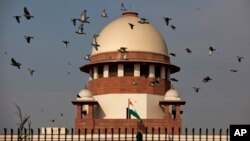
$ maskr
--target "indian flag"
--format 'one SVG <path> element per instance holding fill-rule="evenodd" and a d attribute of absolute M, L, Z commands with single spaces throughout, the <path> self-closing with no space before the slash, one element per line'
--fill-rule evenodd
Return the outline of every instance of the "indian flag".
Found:
<path fill-rule="evenodd" d="M 141 121 L 141 119 L 137 112 L 136 111 L 133 104 L 130 100 L 129 98 L 128 100 L 128 112 L 131 116 L 132 115 L 136 118 Z"/>

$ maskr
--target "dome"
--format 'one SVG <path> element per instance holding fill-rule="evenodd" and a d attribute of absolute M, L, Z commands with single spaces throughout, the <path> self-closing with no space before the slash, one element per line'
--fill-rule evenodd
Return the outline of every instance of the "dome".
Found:
<path fill-rule="evenodd" d="M 125 12 L 121 17 L 115 20 L 107 25 L 100 31 L 99 35 L 96 39 L 96 42 L 99 46 L 97 51 L 94 47 L 92 50 L 92 55 L 98 54 L 101 53 L 112 52 L 116 51 L 121 47 L 126 47 L 128 51 L 132 51 L 147 52 L 160 54 L 168 56 L 167 46 L 162 36 L 158 30 L 153 27 L 150 23 L 143 24 L 138 22 L 140 19 L 138 15 L 138 13 L 132 12 Z M 134 24 L 133 29 L 131 28 L 129 24 Z M 93 42 L 95 42 L 94 39 Z"/>
<path fill-rule="evenodd" d="M 92 93 L 87 89 L 82 89 L 84 90 L 81 90 L 77 96 L 77 100 L 94 100 Z"/>
<path fill-rule="evenodd" d="M 176 90 L 172 88 L 171 89 L 167 91 L 165 95 L 164 100 L 179 100 L 177 101 L 181 100 L 180 96 L 177 90 Z"/>

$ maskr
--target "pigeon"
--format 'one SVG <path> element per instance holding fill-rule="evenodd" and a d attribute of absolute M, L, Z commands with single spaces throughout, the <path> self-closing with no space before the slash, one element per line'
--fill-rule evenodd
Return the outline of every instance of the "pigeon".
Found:
<path fill-rule="evenodd" d="M 128 23 L 131 29 L 132 30 L 133 30 L 134 24 L 130 23 Z"/>
<path fill-rule="evenodd" d="M 208 76 L 206 76 L 202 81 L 205 83 L 210 82 L 208 81 L 213 80 Z"/>
<path fill-rule="evenodd" d="M 125 47 L 119 47 L 121 48 L 117 50 L 121 53 L 125 53 L 127 48 Z"/>
<path fill-rule="evenodd" d="M 229 71 L 234 72 L 238 72 L 238 70 L 232 69 Z"/>
<path fill-rule="evenodd" d="M 121 3 L 121 7 L 120 10 L 122 11 L 126 11 L 127 10 L 124 5 L 125 4 Z"/>
<path fill-rule="evenodd" d="M 217 49 L 214 49 L 211 45 L 209 48 L 209 56 L 213 55 L 211 54 Z"/>
<path fill-rule="evenodd" d="M 78 94 L 77 93 L 77 98 L 81 98 L 82 97 Z"/>
<path fill-rule="evenodd" d="M 30 44 L 31 39 L 35 37 L 29 36 L 24 36 L 28 44 L 29 42 Z"/>
<path fill-rule="evenodd" d="M 178 82 L 178 79 L 174 78 L 170 78 L 171 81 Z"/>
<path fill-rule="evenodd" d="M 191 54 L 193 52 L 188 48 L 185 49 L 187 53 Z"/>
<path fill-rule="evenodd" d="M 167 26 L 169 25 L 169 21 L 172 20 L 171 18 L 167 17 L 163 17 L 163 19 L 164 19 Z"/>
<path fill-rule="evenodd" d="M 84 33 L 83 29 L 84 31 L 83 24 L 82 24 L 77 28 L 79 29 L 75 32 L 78 34 L 87 34 L 85 33 Z"/>
<path fill-rule="evenodd" d="M 176 57 L 176 54 L 174 53 L 170 53 L 171 56 Z"/>
<path fill-rule="evenodd" d="M 148 23 L 146 18 L 140 18 L 140 21 L 139 19 L 138 23 L 145 24 L 149 24 L 149 21 Z"/>
<path fill-rule="evenodd" d="M 68 47 L 68 43 L 70 42 L 65 40 L 61 42 L 65 43 L 64 44 L 66 48 Z"/>
<path fill-rule="evenodd" d="M 76 19 L 74 18 L 72 19 L 71 20 L 74 26 L 76 26 L 76 21 L 80 19 Z"/>
<path fill-rule="evenodd" d="M 100 47 L 100 46 L 97 42 L 97 38 L 99 35 L 98 34 L 94 34 L 93 37 L 93 43 L 90 44 L 93 46 L 94 46 L 95 50 L 98 51 L 98 47 Z"/>
<path fill-rule="evenodd" d="M 80 22 L 85 23 L 89 23 L 91 22 L 87 21 L 89 18 L 87 15 L 87 10 L 83 10 L 83 12 L 81 14 L 80 18 Z"/>
<path fill-rule="evenodd" d="M 54 123 L 56 121 L 54 119 L 50 120 L 50 121 Z"/>
<path fill-rule="evenodd" d="M 12 64 L 10 65 L 15 66 L 19 69 L 20 69 L 21 65 L 22 64 L 16 61 L 14 60 L 16 59 L 12 58 L 11 59 Z"/>
<path fill-rule="evenodd" d="M 28 21 L 29 20 L 32 18 L 34 18 L 34 16 L 31 16 L 27 8 L 28 7 L 24 7 L 24 15 Z"/>
<path fill-rule="evenodd" d="M 86 60 L 90 60 L 90 55 L 87 55 L 83 58 Z"/>
<path fill-rule="evenodd" d="M 245 58 L 241 56 L 237 56 L 238 62 L 239 62 L 243 61 L 241 60 Z"/>
<path fill-rule="evenodd" d="M 20 20 L 21 16 L 13 16 L 13 18 L 15 18 L 18 24 L 19 22 L 20 24 Z"/>
<path fill-rule="evenodd" d="M 108 17 L 108 15 L 106 11 L 106 9 L 103 9 L 101 16 L 104 17 Z"/>
<path fill-rule="evenodd" d="M 196 87 L 193 87 L 194 90 L 197 94 L 199 92 L 200 88 Z"/>
<path fill-rule="evenodd" d="M 28 68 L 28 70 L 31 76 L 33 76 L 33 73 L 36 71 L 33 69 Z"/>
<path fill-rule="evenodd" d="M 174 30 L 176 29 L 176 26 L 172 25 L 169 26 Z"/>

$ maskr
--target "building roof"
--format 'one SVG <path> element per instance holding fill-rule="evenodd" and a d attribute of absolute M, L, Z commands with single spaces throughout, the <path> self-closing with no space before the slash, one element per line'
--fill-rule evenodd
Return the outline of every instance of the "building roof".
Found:
<path fill-rule="evenodd" d="M 125 12 L 121 17 L 115 20 L 107 25 L 100 31 L 99 35 L 96 39 L 97 44 L 99 44 L 98 51 L 93 47 L 92 51 L 92 55 L 100 54 L 101 53 L 112 52 L 116 51 L 121 47 L 126 47 L 128 52 L 129 51 L 135 51 L 148 52 L 160 54 L 168 56 L 167 46 L 162 36 L 157 29 L 153 27 L 150 23 L 142 24 L 144 23 L 139 23 L 140 19 L 138 15 L 138 13 L 132 12 Z M 129 24 L 133 24 L 133 30 Z M 93 44 L 95 42 L 94 38 L 93 40 Z"/>

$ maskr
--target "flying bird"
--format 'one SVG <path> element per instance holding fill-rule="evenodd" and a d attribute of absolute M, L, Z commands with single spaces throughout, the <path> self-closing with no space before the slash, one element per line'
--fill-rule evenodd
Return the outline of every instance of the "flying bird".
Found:
<path fill-rule="evenodd" d="M 128 23 L 131 29 L 133 30 L 134 26 L 134 24 L 130 23 Z"/>
<path fill-rule="evenodd" d="M 212 80 L 209 76 L 207 76 L 201 81 L 205 83 L 206 83 Z"/>
<path fill-rule="evenodd" d="M 174 78 L 170 78 L 171 81 L 178 82 L 178 79 Z"/>
<path fill-rule="evenodd" d="M 124 4 L 122 3 L 121 2 L 121 6 L 120 10 L 122 11 L 126 11 L 128 9 L 126 9 Z"/>
<path fill-rule="evenodd" d="M 238 72 L 238 70 L 232 69 L 229 71 L 234 72 Z"/>
<path fill-rule="evenodd" d="M 28 68 L 28 70 L 31 76 L 33 76 L 34 72 L 37 72 L 33 69 Z"/>
<path fill-rule="evenodd" d="M 171 18 L 167 17 L 163 17 L 163 19 L 164 19 L 167 26 L 169 25 L 169 21 L 172 20 Z"/>
<path fill-rule="evenodd" d="M 74 26 L 76 26 L 76 21 L 80 19 L 72 18 L 71 20 Z"/>
<path fill-rule="evenodd" d="M 194 90 L 197 94 L 199 92 L 200 88 L 196 87 L 193 87 Z"/>
<path fill-rule="evenodd" d="M 15 66 L 18 68 L 19 70 L 21 66 L 21 63 L 17 62 L 14 58 L 11 58 L 11 60 L 12 64 L 10 65 Z"/>
<path fill-rule="evenodd" d="M 21 16 L 13 16 L 13 18 L 15 18 L 18 24 L 19 22 L 20 24 L 20 20 Z"/>
<path fill-rule="evenodd" d="M 95 50 L 98 51 L 98 47 L 100 47 L 100 46 L 97 42 L 97 38 L 99 35 L 98 34 L 94 34 L 93 37 L 93 43 L 90 44 L 93 46 L 94 46 Z"/>
<path fill-rule="evenodd" d="M 25 18 L 29 20 L 30 19 L 35 17 L 33 16 L 31 16 L 27 8 L 28 7 L 24 7 L 24 16 L 27 17 Z"/>
<path fill-rule="evenodd" d="M 35 37 L 29 36 L 24 36 L 28 44 L 29 42 L 30 44 L 31 39 Z"/>
<path fill-rule="evenodd" d="M 65 47 L 69 47 L 68 46 L 69 41 L 63 40 L 65 41 L 61 41 L 64 43 Z"/>
<path fill-rule="evenodd" d="M 125 47 L 119 47 L 121 48 L 117 50 L 121 53 L 125 53 L 127 48 Z"/>
<path fill-rule="evenodd" d="M 176 57 L 176 54 L 174 53 L 170 53 L 171 56 Z"/>
<path fill-rule="evenodd" d="M 237 56 L 238 62 L 239 62 L 243 61 L 241 60 L 245 58 L 241 56 Z"/>
<path fill-rule="evenodd" d="M 140 21 L 139 19 L 138 23 L 145 24 L 149 24 L 149 21 L 148 23 L 146 18 L 140 18 Z"/>
<path fill-rule="evenodd" d="M 83 32 L 85 31 L 84 30 L 83 25 L 82 23 L 78 28 L 79 29 L 75 32 L 78 34 L 87 34 Z"/>
<path fill-rule="evenodd" d="M 81 14 L 80 18 L 80 22 L 85 23 L 91 23 L 88 21 L 89 17 L 87 15 L 87 10 L 83 10 L 83 12 Z"/>
<path fill-rule="evenodd" d="M 193 51 L 188 48 L 185 49 L 187 53 L 191 54 L 192 52 Z"/>
<path fill-rule="evenodd" d="M 176 29 L 176 26 L 172 25 L 169 26 L 174 30 Z"/>
<path fill-rule="evenodd" d="M 63 113 L 60 113 L 60 116 L 63 117 Z"/>
<path fill-rule="evenodd" d="M 209 56 L 213 55 L 211 54 L 217 49 L 214 49 L 211 45 L 209 48 Z"/>
<path fill-rule="evenodd" d="M 50 120 L 50 121 L 54 123 L 56 121 L 54 119 Z"/>
<path fill-rule="evenodd" d="M 84 59 L 86 60 L 90 60 L 90 55 L 89 54 L 85 56 Z"/>
<path fill-rule="evenodd" d="M 108 17 L 108 15 L 106 11 L 106 9 L 103 9 L 101 16 L 104 17 Z"/>

